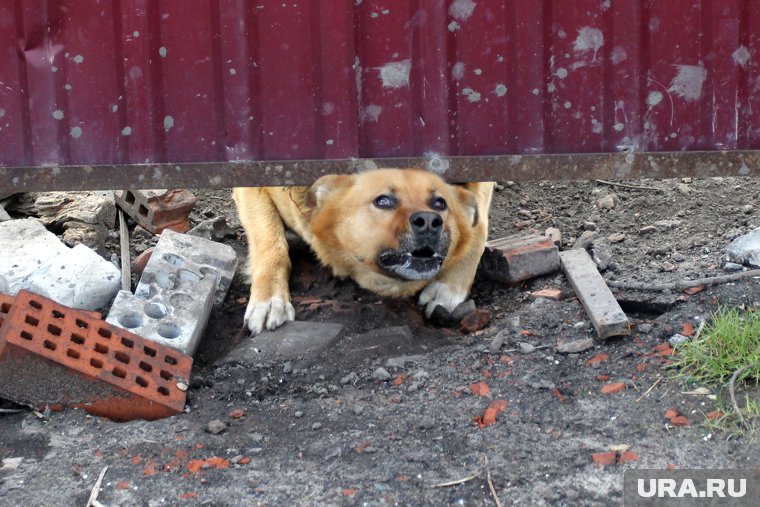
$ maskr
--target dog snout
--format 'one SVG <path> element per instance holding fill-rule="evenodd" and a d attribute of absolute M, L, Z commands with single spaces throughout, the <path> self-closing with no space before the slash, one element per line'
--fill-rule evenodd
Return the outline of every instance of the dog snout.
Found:
<path fill-rule="evenodd" d="M 424 211 L 413 213 L 410 218 L 410 222 L 412 230 L 417 236 L 435 236 L 441 233 L 443 225 L 443 218 L 437 213 Z"/>

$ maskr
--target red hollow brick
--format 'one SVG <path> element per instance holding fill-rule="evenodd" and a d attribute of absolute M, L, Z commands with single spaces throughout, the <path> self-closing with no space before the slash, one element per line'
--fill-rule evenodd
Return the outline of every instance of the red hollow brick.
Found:
<path fill-rule="evenodd" d="M 183 412 L 192 364 L 191 357 L 94 318 L 91 313 L 69 308 L 27 291 L 20 291 L 0 332 L 0 396 L 24 404 L 40 407 L 58 405 L 81 408 L 90 413 L 117 421 L 140 419 L 152 420 Z"/>
<path fill-rule="evenodd" d="M 195 197 L 189 190 L 124 190 L 115 192 L 116 203 L 132 218 L 145 229 L 154 234 L 158 234 L 167 228 L 180 233 L 186 232 L 189 228 L 188 216 L 197 202 Z"/>

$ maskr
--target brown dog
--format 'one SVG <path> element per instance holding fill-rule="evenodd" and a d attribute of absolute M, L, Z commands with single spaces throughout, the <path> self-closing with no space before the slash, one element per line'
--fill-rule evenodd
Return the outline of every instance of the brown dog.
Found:
<path fill-rule="evenodd" d="M 286 227 L 299 235 L 309 244 L 323 264 L 331 268 L 336 276 L 351 277 L 362 287 L 383 296 L 404 297 L 420 292 L 419 304 L 425 306 L 428 318 L 438 304 L 451 311 L 467 298 L 487 237 L 488 217 L 493 183 L 470 183 L 462 186 L 451 185 L 432 173 L 419 170 L 382 169 L 354 175 L 330 175 L 322 177 L 310 187 L 235 188 L 234 197 L 249 244 L 249 273 L 251 277 L 251 293 L 244 319 L 251 332 L 258 335 L 264 328 L 272 330 L 295 317 L 295 311 L 291 303 L 288 283 L 291 266 L 285 234 Z"/>

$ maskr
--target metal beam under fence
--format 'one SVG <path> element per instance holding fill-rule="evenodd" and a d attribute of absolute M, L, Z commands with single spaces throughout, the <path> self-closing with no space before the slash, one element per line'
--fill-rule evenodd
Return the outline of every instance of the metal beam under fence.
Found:
<path fill-rule="evenodd" d="M 0 194 L 36 191 L 58 191 L 167 188 L 222 188 L 240 186 L 279 186 L 308 185 L 324 174 L 356 173 L 383 167 L 418 168 L 430 170 L 453 182 L 476 181 L 609 180 L 645 178 L 760 176 L 760 150 L 745 151 L 726 151 L 627 153 L 501 155 L 497 156 L 422 157 L 367 159 L 215 162 L 17 167 L 0 167 Z"/>

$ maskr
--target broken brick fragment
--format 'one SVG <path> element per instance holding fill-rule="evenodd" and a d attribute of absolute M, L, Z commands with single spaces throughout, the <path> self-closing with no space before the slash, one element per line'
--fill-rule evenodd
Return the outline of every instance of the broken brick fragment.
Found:
<path fill-rule="evenodd" d="M 469 388 L 474 394 L 481 397 L 486 396 L 490 393 L 490 388 L 486 382 L 482 381 L 476 383 L 470 384 Z"/>
<path fill-rule="evenodd" d="M 592 457 L 593 461 L 598 465 L 603 466 L 608 466 L 616 464 L 617 460 L 617 454 L 613 451 L 606 452 L 594 453 L 593 452 Z"/>
<path fill-rule="evenodd" d="M 602 386 L 601 390 L 602 394 L 615 394 L 620 392 L 627 388 L 625 382 L 612 382 L 614 383 L 609 383 Z"/>
<path fill-rule="evenodd" d="M 118 206 L 145 229 L 154 234 L 160 233 L 167 228 L 180 233 L 186 232 L 189 228 L 188 216 L 197 202 L 194 195 L 188 190 L 125 190 L 113 192 Z"/>
<path fill-rule="evenodd" d="M 639 456 L 635 453 L 631 451 L 625 451 L 621 453 L 620 454 L 617 460 L 617 464 L 621 464 L 632 461 L 637 461 L 639 460 Z"/>
<path fill-rule="evenodd" d="M 706 418 L 711 421 L 719 420 L 720 419 L 725 416 L 724 412 L 720 410 L 716 411 L 714 411 L 706 413 Z"/>
<path fill-rule="evenodd" d="M 592 365 L 601 362 L 606 361 L 610 358 L 607 354 L 603 353 L 599 353 L 586 361 L 586 365 Z"/>
<path fill-rule="evenodd" d="M 678 411 L 676 409 L 670 408 L 664 414 L 665 418 L 669 419 L 671 424 L 674 426 L 690 426 L 690 421 Z"/>
<path fill-rule="evenodd" d="M 493 400 L 486 409 L 483 414 L 474 418 L 473 421 L 481 428 L 487 427 L 495 422 L 498 415 L 505 410 L 508 404 L 506 400 L 500 399 L 498 400 Z"/>
<path fill-rule="evenodd" d="M 243 417 L 247 414 L 242 409 L 236 408 L 229 412 L 228 417 L 232 418 L 233 419 L 238 419 Z"/>
<path fill-rule="evenodd" d="M 477 310 L 464 317 L 460 322 L 460 330 L 466 334 L 471 334 L 487 327 L 490 324 L 491 318 L 489 311 L 478 309 Z"/>
<path fill-rule="evenodd" d="M 556 289 L 552 289 L 546 288 L 548 289 L 544 289 L 530 293 L 530 296 L 535 299 L 542 298 L 557 301 L 562 299 L 563 295 L 562 291 Z"/>

